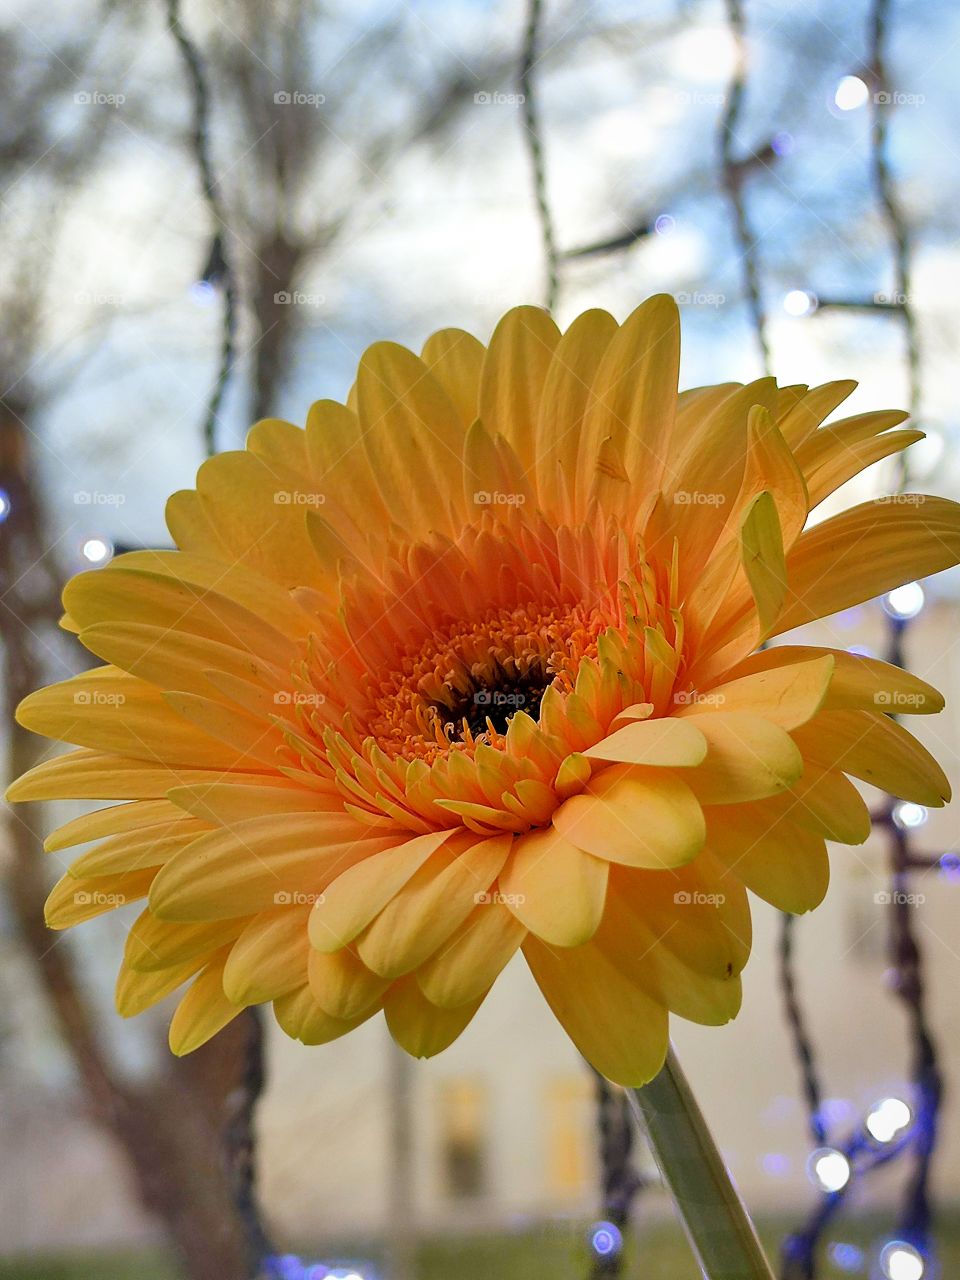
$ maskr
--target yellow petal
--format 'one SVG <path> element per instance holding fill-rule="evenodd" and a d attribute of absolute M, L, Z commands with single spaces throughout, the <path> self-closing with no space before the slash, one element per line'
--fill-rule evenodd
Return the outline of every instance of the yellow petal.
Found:
<path fill-rule="evenodd" d="M 838 649 L 823 649 L 811 646 L 778 645 L 748 657 L 728 674 L 732 679 L 784 666 L 815 661 L 823 655 L 830 655 L 834 661 L 834 670 L 823 708 L 831 710 L 854 709 L 874 709 L 888 713 L 913 714 L 930 714 L 942 711 L 944 704 L 943 696 L 930 685 L 912 673 L 880 660 Z"/>
<path fill-rule="evenodd" d="M 484 355 L 483 345 L 473 336 L 464 330 L 449 328 L 433 333 L 423 347 L 422 360 L 440 384 L 457 410 L 464 428 L 469 428 L 479 415 L 479 388 Z"/>
<path fill-rule="evenodd" d="M 476 905 L 479 896 L 486 893 L 507 859 L 513 840 L 512 835 L 504 834 L 477 841 L 461 853 L 452 853 L 445 847 L 419 869 L 396 894 L 358 938 L 356 948 L 365 965 L 382 977 L 397 978 L 410 972 L 430 956 L 460 926 Z"/>
<path fill-rule="evenodd" d="M 762 805 L 720 806 L 707 808 L 707 846 L 715 856 L 753 892 L 780 910 L 797 914 L 812 910 L 824 899 L 829 881 L 829 863 L 823 837 L 792 821 L 789 815 L 781 810 L 772 812 Z"/>
<path fill-rule="evenodd" d="M 579 501 L 581 510 L 597 488 L 596 466 L 605 442 L 619 457 L 634 489 L 624 486 L 631 502 L 657 487 L 670 455 L 676 409 L 679 356 L 679 317 L 675 301 L 666 294 L 649 298 L 625 321 L 609 343 L 594 382 L 593 393 L 584 416 L 577 475 Z"/>
<path fill-rule="evenodd" d="M 44 914 L 47 928 L 59 930 L 65 929 L 134 902 L 146 896 L 156 872 L 153 868 L 123 874 L 105 875 L 88 884 L 84 884 L 68 873 L 59 880 L 47 898 Z"/>
<path fill-rule="evenodd" d="M 793 735 L 805 757 L 827 767 L 837 768 L 901 798 L 932 807 L 940 807 L 951 797 L 950 783 L 936 760 L 908 731 L 885 715 L 863 710 L 824 711 Z"/>
<path fill-rule="evenodd" d="M 444 519 L 436 496 L 453 497 L 459 490 L 465 429 L 449 397 L 421 360 L 399 345 L 382 341 L 368 348 L 360 361 L 357 380 L 359 413 L 364 447 L 383 499 L 394 520 L 410 533 L 430 532 Z"/>
<path fill-rule="evenodd" d="M 660 869 L 681 865 L 695 857 L 702 847 L 705 831 L 702 812 L 690 788 L 673 773 L 631 766 L 614 766 L 602 771 L 581 794 L 571 797 L 554 814 L 553 825 L 567 840 L 595 856 L 627 865 Z"/>
<path fill-rule="evenodd" d="M 147 908 L 136 920 L 128 933 L 124 953 L 124 962 L 132 970 L 146 973 L 181 965 L 212 954 L 229 942 L 235 941 L 247 923 L 247 918 L 221 920 L 209 923 L 187 924 L 158 920 Z"/>
<path fill-rule="evenodd" d="M 678 953 L 665 945 L 638 903 L 636 893 L 612 893 L 603 920 L 595 939 L 596 945 L 623 974 L 643 988 L 651 998 L 681 1016 L 706 1025 L 722 1025 L 734 1017 L 740 1008 L 741 988 L 739 974 L 733 970 L 720 976 L 703 973 L 689 966 Z M 635 873 L 627 869 L 619 869 L 615 878 L 617 883 Z M 679 915 L 686 909 L 682 904 L 676 904 L 675 909 Z"/>
<path fill-rule="evenodd" d="M 459 928 L 416 972 L 418 984 L 429 1002 L 442 1008 L 456 1008 L 481 998 L 516 952 L 528 932 L 509 908 L 499 901 L 478 904 Z"/>
<path fill-rule="evenodd" d="M 311 949 L 308 961 L 309 986 L 318 1004 L 327 1012 L 338 1019 L 351 1020 L 380 1005 L 383 996 L 390 984 L 390 979 L 383 978 L 369 970 L 350 948 L 327 954 Z"/>
<path fill-rule="evenodd" d="M 582 851 L 568 841 L 554 827 L 529 832 L 518 840 L 499 881 L 500 890 L 508 907 L 525 926 L 545 942 L 564 947 L 579 946 L 593 936 L 603 913 L 610 863 Z"/>
<path fill-rule="evenodd" d="M 329 883 L 311 915 L 309 926 L 310 943 L 316 950 L 325 953 L 334 952 L 353 942 L 358 935 L 410 880 L 436 851 L 456 832 L 452 829 L 440 832 L 433 832 L 400 842 L 344 871 Z"/>
<path fill-rule="evenodd" d="M 340 870 L 390 847 L 394 839 L 377 836 L 344 816 L 307 814 L 282 817 L 267 814 L 200 837 L 163 867 L 155 879 L 151 896 L 151 911 L 164 920 L 201 921 L 255 913 L 275 905 L 308 905 Z"/>
<path fill-rule="evenodd" d="M 716 979 L 741 972 L 749 958 L 752 939 L 752 923 L 748 897 L 744 886 L 705 848 L 694 862 L 666 873 L 614 867 L 613 874 L 615 887 L 609 892 L 631 899 L 635 911 L 647 918 L 660 942 L 678 955 L 687 966 Z"/>
<path fill-rule="evenodd" d="M 708 750 L 705 763 L 687 775 L 690 785 L 702 804 L 719 804 L 755 800 L 783 792 L 796 782 L 803 770 L 803 757 L 790 736 L 780 727 L 759 715 L 721 710 L 713 713 L 700 712 L 689 718 L 707 738 Z"/>
<path fill-rule="evenodd" d="M 605 311 L 594 309 L 581 314 L 562 335 L 556 347 L 544 381 L 535 431 L 535 455 L 540 499 L 546 511 L 568 514 L 568 498 L 574 482 L 581 427 L 594 379 L 604 354 L 617 329 L 616 321 Z"/>
<path fill-rule="evenodd" d="M 147 973 L 134 970 L 125 963 L 121 965 L 115 989 L 115 1006 L 119 1015 L 125 1018 L 134 1017 L 159 1003 L 205 966 L 207 953 L 184 962 Z"/>
<path fill-rule="evenodd" d="M 668 718 L 657 718 L 638 721 L 616 730 L 598 743 L 583 752 L 587 758 L 641 765 L 668 767 L 687 767 L 701 764 L 707 753 L 707 741 L 696 727 L 680 719 Z"/>
<path fill-rule="evenodd" d="M 511 446 L 528 480 L 534 484 L 538 467 L 536 426 L 544 383 L 560 338 L 559 330 L 547 312 L 538 307 L 522 306 L 511 310 L 500 320 L 489 342 L 481 373 L 479 417 L 490 436 L 502 435 Z"/>
<path fill-rule="evenodd" d="M 126 674 L 104 666 L 30 694 L 17 709 L 18 723 L 36 733 L 104 752 L 125 755 L 157 765 L 230 769 L 235 766 L 245 768 L 240 752 L 200 731 L 167 706 L 158 690 Z"/>
<path fill-rule="evenodd" d="M 822 522 L 802 535 L 786 559 L 790 596 L 775 629 L 777 634 L 873 598 L 911 580 L 925 577 L 956 564 L 960 556 L 960 506 L 944 498 L 914 495 L 916 502 L 868 502 Z"/>
<path fill-rule="evenodd" d="M 852 380 L 839 380 L 808 389 L 778 420 L 778 426 L 790 449 L 796 451 L 834 409 L 852 394 L 858 384 Z"/>
<path fill-rule="evenodd" d="M 482 997 L 455 1009 L 441 1009 L 431 1004 L 423 994 L 412 975 L 394 984 L 385 996 L 384 1009 L 388 1027 L 395 1042 L 413 1057 L 428 1058 L 441 1052 L 456 1040 L 472 1019 L 482 1002 Z"/>
<path fill-rule="evenodd" d="M 160 867 L 209 829 L 207 825 L 182 816 L 173 822 L 136 832 L 123 833 L 99 843 L 71 864 L 70 874 L 78 879 L 94 878 Z"/>
<path fill-rule="evenodd" d="M 139 831 L 169 823 L 183 816 L 176 806 L 164 798 L 116 805 L 79 816 L 56 829 L 44 840 L 44 849 L 49 852 L 59 851 L 74 845 L 113 835 Z"/>
<path fill-rule="evenodd" d="M 582 1055 L 606 1078 L 625 1087 L 639 1087 L 653 1078 L 661 1068 L 667 1051 L 667 1009 L 649 996 L 643 988 L 622 973 L 593 942 L 574 949 L 555 949 L 528 936 L 523 948 L 529 967 L 548 1004 Z"/>
<path fill-rule="evenodd" d="M 741 527 L 741 559 L 755 603 L 759 624 L 759 639 L 764 639 L 772 632 L 783 610 L 787 594 L 787 571 L 784 555 L 784 545 L 775 500 L 770 492 L 762 492 L 753 501 L 748 508 Z"/>
<path fill-rule="evenodd" d="M 276 910 L 268 910 L 253 918 L 245 927 L 230 949 L 223 973 L 223 987 L 228 999 L 235 1003 L 247 1005 L 262 1003 L 279 997 L 302 986 L 307 973 L 309 946 L 307 935 L 307 921 L 311 906 L 290 906 Z"/>
<path fill-rule="evenodd" d="M 756 715 L 784 729 L 794 729 L 810 720 L 822 707 L 830 689 L 836 662 L 832 654 L 825 652 L 821 656 L 760 670 L 725 682 L 693 695 L 674 713 L 679 717 L 701 714 L 743 712 Z M 818 651 L 809 649 L 811 656 Z"/>
<path fill-rule="evenodd" d="M 299 990 L 278 998 L 273 1003 L 276 1020 L 283 1031 L 290 1037 L 307 1045 L 319 1045 L 328 1043 L 343 1036 L 365 1022 L 379 1010 L 376 1006 L 354 1020 L 337 1019 L 325 1012 L 317 1003 L 309 987 L 305 986 Z"/>
<path fill-rule="evenodd" d="M 823 768 L 809 759 L 804 762 L 803 776 L 779 799 L 783 804 L 783 811 L 797 822 L 818 832 L 829 840 L 855 845 L 863 843 L 872 831 L 869 810 L 857 789 L 840 770 Z"/>
<path fill-rule="evenodd" d="M 6 799 L 15 802 L 72 798 L 79 799 L 152 800 L 164 797 L 169 789 L 182 785 L 206 782 L 221 776 L 222 770 L 195 769 L 107 754 L 92 750 L 82 749 L 59 755 L 32 768 L 8 788 Z M 256 776 L 240 772 L 230 775 L 238 782 L 249 782 Z"/>
<path fill-rule="evenodd" d="M 243 1007 L 233 1003 L 226 997 L 223 987 L 223 972 L 227 954 L 225 950 L 217 959 L 211 961 L 194 981 L 175 1011 L 169 1029 L 169 1042 L 171 1050 L 177 1056 L 187 1055 L 205 1043 L 243 1011 Z"/>

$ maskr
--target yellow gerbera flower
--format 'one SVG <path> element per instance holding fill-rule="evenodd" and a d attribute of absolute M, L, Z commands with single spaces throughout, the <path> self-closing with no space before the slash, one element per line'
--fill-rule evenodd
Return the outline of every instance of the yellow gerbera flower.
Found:
<path fill-rule="evenodd" d="M 665 1058 L 668 1012 L 715 1025 L 735 1016 L 751 937 L 746 888 L 786 911 L 803 912 L 820 902 L 829 878 L 825 840 L 859 843 L 869 834 L 868 810 L 848 774 L 925 805 L 943 804 L 949 784 L 932 756 L 886 713 L 940 711 L 941 695 L 910 673 L 840 650 L 758 644 L 960 560 L 960 507 L 941 498 L 866 503 L 803 532 L 809 512 L 859 470 L 920 438 L 898 412 L 873 412 L 821 426 L 854 384 L 778 388 L 772 379 L 678 392 L 679 325 L 672 300 L 653 297 L 619 327 L 606 312 L 587 311 L 562 334 L 545 311 L 522 306 L 501 320 L 487 348 L 458 329 L 434 334 L 419 356 L 388 342 L 366 351 L 348 405 L 319 401 L 303 430 L 279 420 L 258 423 L 243 450 L 214 457 L 169 505 L 168 524 L 179 551 L 135 552 L 67 584 L 66 624 L 105 665 L 30 696 L 18 711 L 23 726 L 81 748 L 40 765 L 11 788 L 15 800 L 69 797 L 128 801 L 66 823 L 46 842 L 52 851 L 95 840 L 50 895 L 47 922 L 60 929 L 137 898 L 147 903 L 130 932 L 116 996 L 121 1014 L 138 1013 L 192 979 L 171 1024 L 175 1052 L 195 1049 L 247 1005 L 271 1000 L 282 1029 L 308 1044 L 334 1040 L 383 1009 L 392 1035 L 412 1055 L 434 1055 L 459 1036 L 517 949 L 578 1049 L 608 1078 L 630 1086 L 650 1080 Z"/>

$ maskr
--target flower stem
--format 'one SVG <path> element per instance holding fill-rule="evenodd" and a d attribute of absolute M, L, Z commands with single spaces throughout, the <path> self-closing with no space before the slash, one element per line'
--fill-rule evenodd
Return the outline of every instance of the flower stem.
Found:
<path fill-rule="evenodd" d="M 773 1280 L 773 1273 L 765 1257 L 754 1228 L 721 1157 L 671 1046 L 661 1072 L 646 1086 L 628 1091 L 632 1108 L 643 1125 L 665 1181 L 670 1190 L 705 1280 Z"/>

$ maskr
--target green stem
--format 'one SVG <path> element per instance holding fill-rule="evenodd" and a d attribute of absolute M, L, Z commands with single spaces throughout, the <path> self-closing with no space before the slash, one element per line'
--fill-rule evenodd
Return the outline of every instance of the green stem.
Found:
<path fill-rule="evenodd" d="M 680 1217 L 705 1280 L 773 1280 L 773 1273 L 764 1255 L 755 1230 L 720 1155 L 671 1046 L 660 1074 L 645 1087 L 627 1091 L 633 1109 L 645 1130 L 664 1179 L 673 1196 Z"/>

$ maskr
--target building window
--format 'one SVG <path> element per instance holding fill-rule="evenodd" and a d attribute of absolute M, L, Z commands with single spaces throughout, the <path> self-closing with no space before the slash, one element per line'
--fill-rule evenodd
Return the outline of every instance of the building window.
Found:
<path fill-rule="evenodd" d="M 582 1195 L 593 1185 L 595 1165 L 595 1101 L 592 1081 L 585 1072 L 548 1080 L 546 1091 L 546 1176 L 548 1192 L 559 1198 L 572 1198 Z"/>
<path fill-rule="evenodd" d="M 440 1160 L 442 1185 L 446 1196 L 453 1200 L 468 1201 L 480 1199 L 486 1194 L 488 1175 L 487 1130 L 487 1090 L 482 1082 L 467 1077 L 446 1080 L 440 1087 Z"/>

